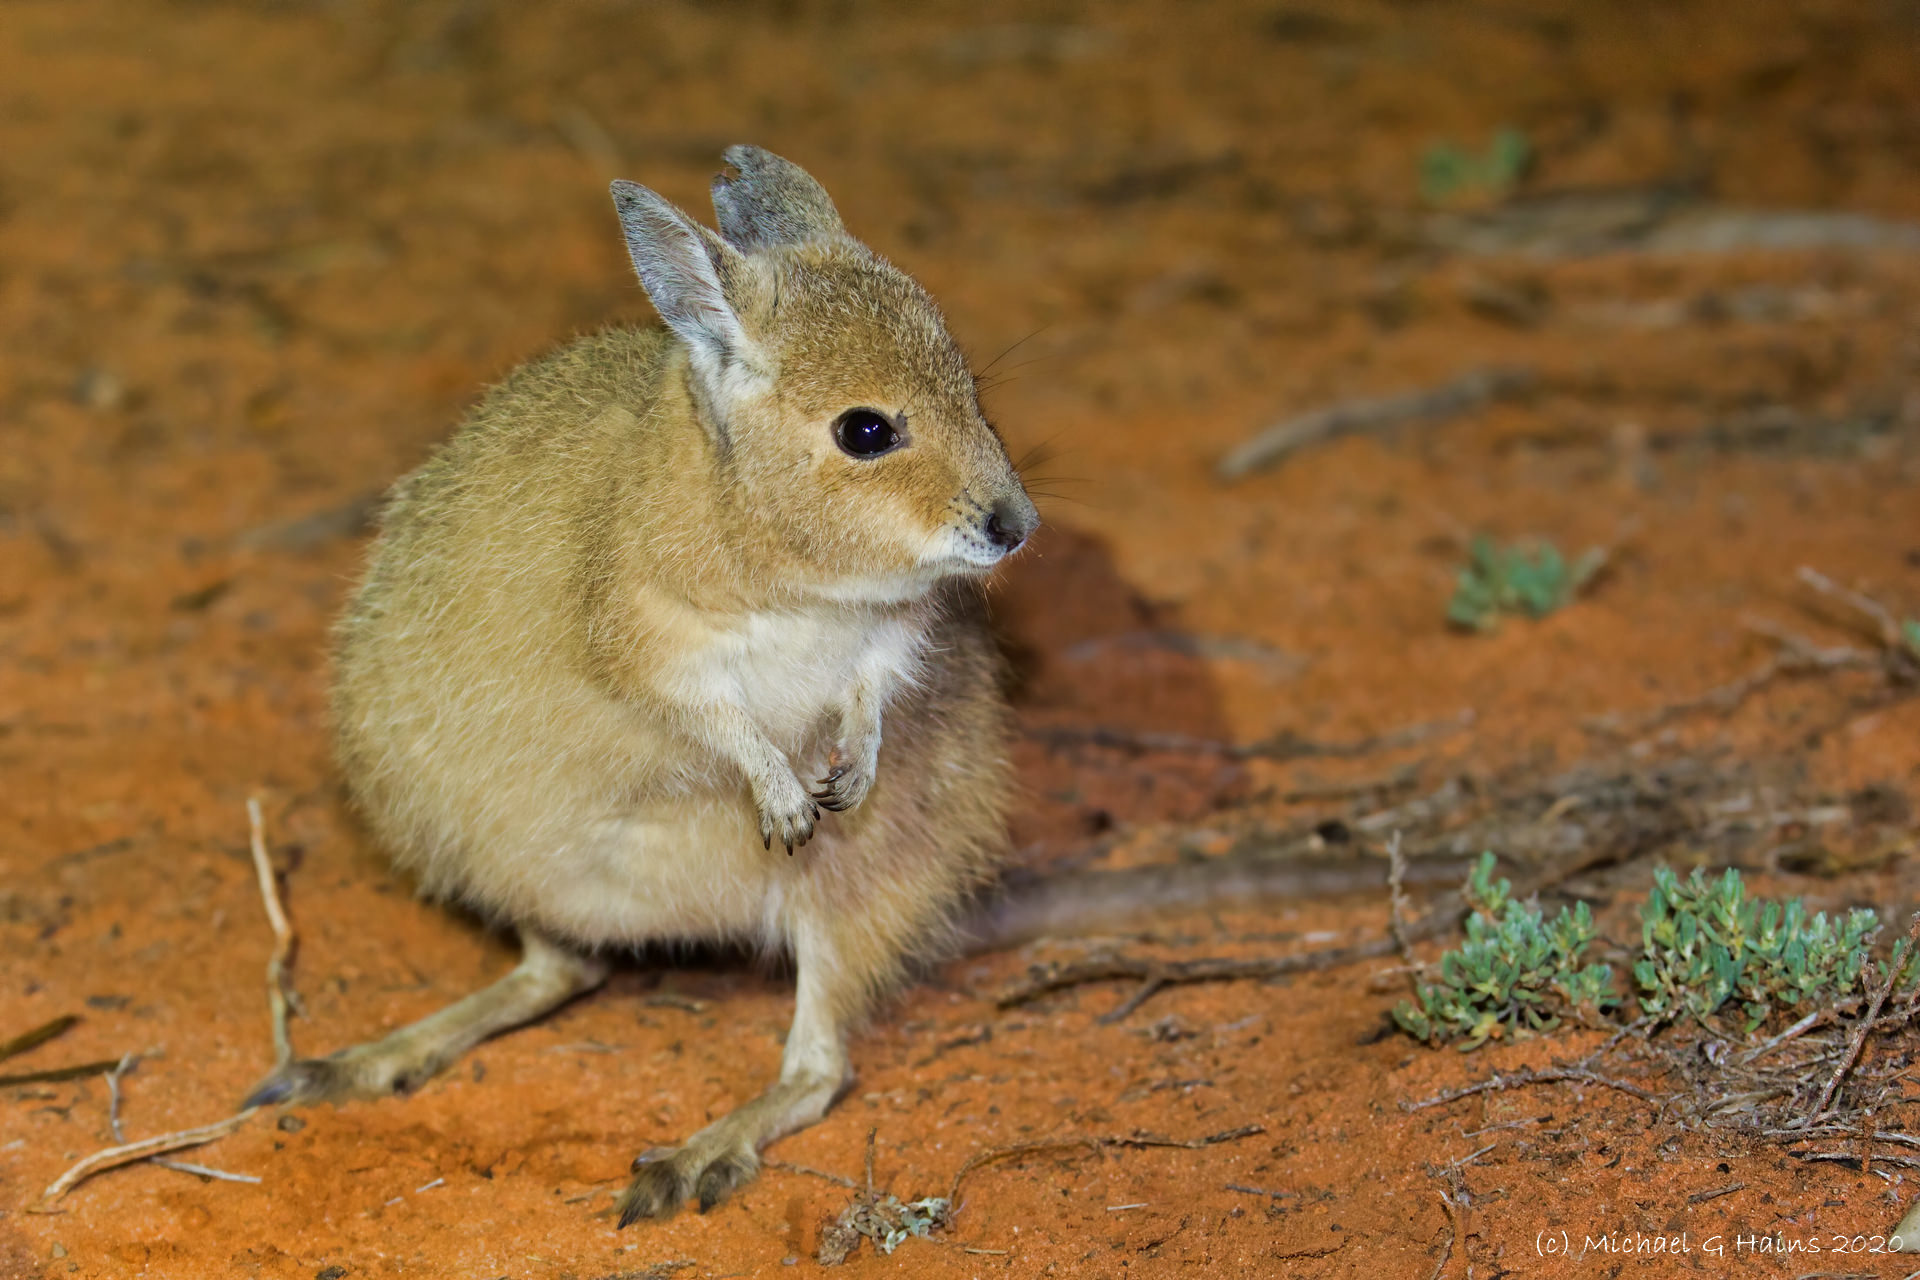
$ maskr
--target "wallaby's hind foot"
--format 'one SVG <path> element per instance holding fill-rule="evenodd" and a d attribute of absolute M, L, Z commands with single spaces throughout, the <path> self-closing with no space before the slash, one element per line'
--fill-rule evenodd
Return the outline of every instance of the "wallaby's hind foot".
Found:
<path fill-rule="evenodd" d="M 761 1095 L 706 1127 L 679 1146 L 651 1149 L 633 1160 L 634 1176 L 619 1202 L 619 1226 L 625 1227 L 641 1219 L 670 1217 L 690 1198 L 696 1198 L 700 1212 L 705 1213 L 758 1175 L 761 1165 L 759 1150 L 771 1141 L 819 1120 L 850 1077 L 842 1059 L 839 1067 L 825 1073 L 809 1070 L 783 1073 L 783 1078 Z"/>
<path fill-rule="evenodd" d="M 681 1147 L 656 1148 L 635 1159 L 633 1166 L 635 1175 L 618 1202 L 620 1228 L 644 1218 L 665 1218 L 676 1212 L 690 1196 L 696 1197 L 702 1214 L 726 1198 L 732 1191 L 755 1178 L 760 1170 L 760 1159 L 749 1143 L 720 1151 L 696 1139 Z"/>
<path fill-rule="evenodd" d="M 371 1098 L 411 1092 L 484 1038 L 532 1020 L 603 982 L 609 966 L 598 958 L 577 953 L 530 931 L 522 930 L 523 957 L 515 969 L 494 984 L 377 1041 L 342 1050 L 324 1058 L 289 1060 L 252 1090 L 242 1107 Z"/>
<path fill-rule="evenodd" d="M 642 1219 L 672 1216 L 691 1196 L 704 1213 L 760 1173 L 760 1151 L 776 1139 L 818 1122 L 854 1077 L 845 1048 L 845 1009 L 855 1007 L 861 975 L 847 967 L 824 931 L 802 924 L 796 944 L 799 971 L 794 1018 L 784 1050 L 780 1078 L 759 1095 L 705 1127 L 677 1146 L 650 1149 L 633 1161 L 634 1177 L 618 1203 L 620 1227 Z"/>

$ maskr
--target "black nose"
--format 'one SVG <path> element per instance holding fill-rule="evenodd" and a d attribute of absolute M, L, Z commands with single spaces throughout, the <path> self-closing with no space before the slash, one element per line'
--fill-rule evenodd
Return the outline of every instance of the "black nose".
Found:
<path fill-rule="evenodd" d="M 984 528 L 986 537 L 1004 550 L 1011 551 L 1021 545 L 1032 532 L 1037 523 L 1037 513 L 1029 502 L 1018 502 L 1002 499 L 996 503 L 987 518 Z"/>

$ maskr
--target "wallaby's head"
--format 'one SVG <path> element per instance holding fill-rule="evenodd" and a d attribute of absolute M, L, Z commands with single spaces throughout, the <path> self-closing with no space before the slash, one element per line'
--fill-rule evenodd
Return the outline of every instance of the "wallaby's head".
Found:
<path fill-rule="evenodd" d="M 975 381 L 933 302 L 915 282 L 848 235 L 827 192 L 801 168 L 760 148 L 735 145 L 724 154 L 734 171 L 713 181 L 717 235 L 649 189 L 616 181 L 611 190 L 635 268 L 655 307 L 686 348 L 689 385 L 734 507 L 805 562 L 820 589 L 853 597 L 913 596 L 944 575 L 984 572 L 1022 544 L 1039 522 L 1037 513 L 977 399 Z"/>

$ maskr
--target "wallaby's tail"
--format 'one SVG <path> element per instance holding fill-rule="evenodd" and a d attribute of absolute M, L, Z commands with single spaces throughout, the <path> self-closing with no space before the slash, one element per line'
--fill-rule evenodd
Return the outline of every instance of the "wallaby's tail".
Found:
<path fill-rule="evenodd" d="M 1322 898 L 1381 889 L 1387 885 L 1388 865 L 1378 860 L 1309 861 L 1253 857 L 1229 857 L 1107 871 L 1073 871 L 1051 874 L 1013 873 L 980 900 L 960 924 L 965 948 L 970 954 L 1003 949 L 1042 937 L 1083 935 L 1139 925 L 1142 920 L 1162 912 L 1238 906 L 1262 900 Z M 1409 861 L 1407 884 L 1461 883 L 1473 865 L 1469 858 L 1426 858 Z"/>

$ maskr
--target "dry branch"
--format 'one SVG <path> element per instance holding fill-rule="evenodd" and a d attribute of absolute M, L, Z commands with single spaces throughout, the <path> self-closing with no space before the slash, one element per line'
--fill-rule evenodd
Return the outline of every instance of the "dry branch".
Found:
<path fill-rule="evenodd" d="M 209 1125 L 162 1135 L 95 1152 L 68 1170 L 47 1187 L 41 1198 L 43 1206 L 55 1202 L 81 1182 L 97 1173 L 162 1154 L 206 1144 L 228 1136 L 246 1124 L 260 1108 L 251 1108 Z"/>
<path fill-rule="evenodd" d="M 1650 1103 L 1659 1101 L 1654 1094 L 1626 1082 L 1604 1076 L 1583 1068 L 1555 1067 L 1541 1070 L 1526 1069 L 1504 1076 L 1496 1073 L 1489 1079 L 1470 1086 L 1447 1091 L 1416 1103 L 1402 1103 L 1402 1109 L 1410 1113 L 1450 1103 L 1476 1094 L 1551 1083 L 1586 1083 L 1610 1088 Z"/>
<path fill-rule="evenodd" d="M 242 1127 L 263 1108 L 255 1106 L 205 1126 L 160 1135 L 132 1143 L 124 1143 L 95 1152 L 61 1174 L 42 1194 L 38 1209 L 45 1211 L 68 1192 L 94 1174 L 174 1151 L 203 1145 L 227 1136 Z M 276 941 L 267 970 L 277 1064 L 283 1064 L 292 1054 L 286 1030 L 287 1005 L 286 962 L 295 941 L 281 905 L 266 852 L 261 814 L 257 799 L 249 798 L 250 842 L 262 899 Z M 110 1126 L 117 1140 L 120 1135 L 118 1074 L 131 1063 L 130 1056 L 116 1061 L 109 1074 Z M 242 1181 L 250 1178 L 196 1166 L 174 1164 L 176 1168 L 205 1176 Z"/>
<path fill-rule="evenodd" d="M 60 1016 L 9 1040 L 0 1043 L 0 1061 L 16 1056 L 36 1047 L 60 1035 L 79 1022 L 78 1015 L 69 1014 Z"/>
<path fill-rule="evenodd" d="M 1256 471 L 1268 468 L 1300 449 L 1345 435 L 1383 430 L 1418 421 L 1439 423 L 1477 410 L 1492 402 L 1526 392 L 1537 381 L 1531 369 L 1476 369 L 1438 386 L 1399 394 L 1346 401 L 1285 420 L 1232 449 L 1216 466 L 1219 478 L 1232 482 Z"/>
<path fill-rule="evenodd" d="M 1145 1133 L 1123 1136 L 1069 1135 L 1014 1144 L 977 1153 L 962 1164 L 951 1183 L 947 1199 L 957 1209 L 960 1186 L 965 1177 L 979 1168 L 1006 1160 L 1050 1150 L 1085 1149 L 1098 1154 L 1110 1148 L 1161 1148 L 1200 1149 L 1267 1132 L 1263 1125 L 1251 1124 L 1192 1139 L 1173 1139 Z"/>
<path fill-rule="evenodd" d="M 288 1028 L 289 993 L 286 968 L 293 946 L 293 934 L 279 899 L 275 876 L 266 849 L 261 808 L 258 797 L 249 797 L 246 804 L 250 827 L 250 848 L 263 903 L 275 941 L 267 966 L 267 979 L 276 1067 L 291 1061 L 293 1053 Z"/>
<path fill-rule="evenodd" d="M 117 1058 L 87 1062 L 63 1067 L 0 1076 L 0 1087 L 7 1087 L 40 1083 L 56 1083 L 110 1072 L 117 1063 Z"/>

